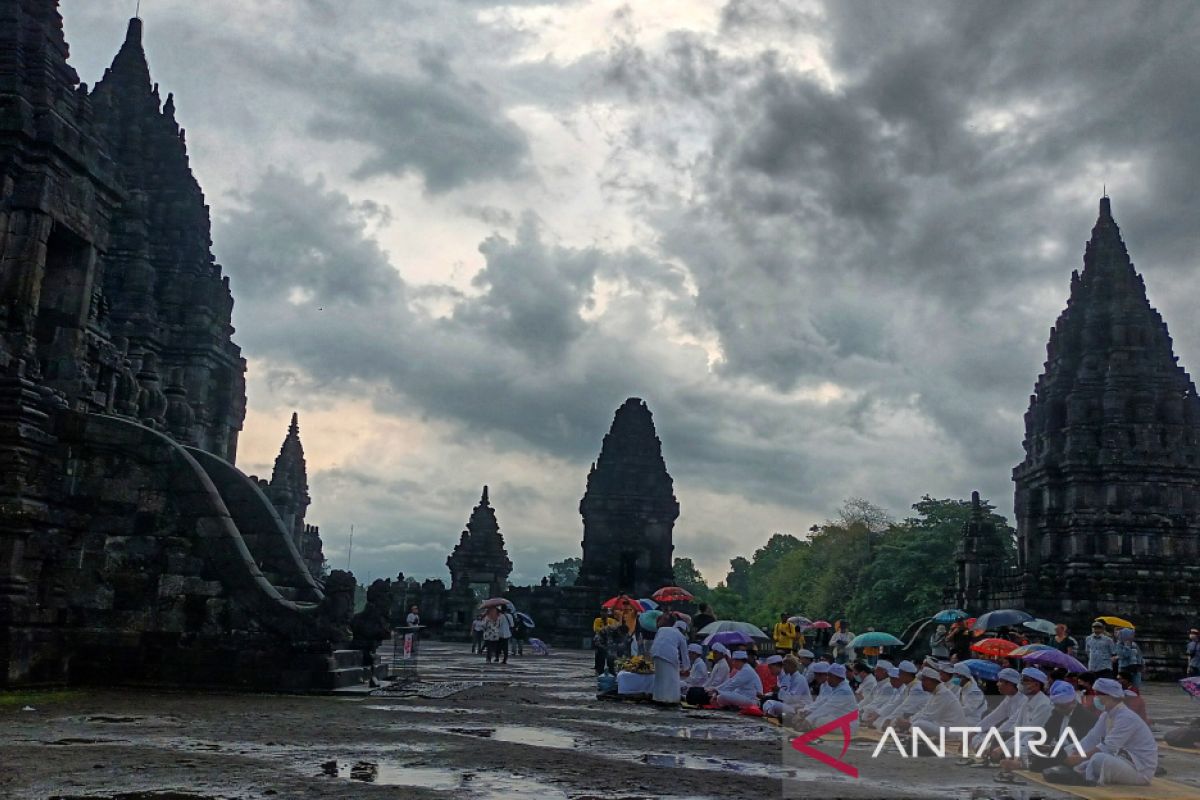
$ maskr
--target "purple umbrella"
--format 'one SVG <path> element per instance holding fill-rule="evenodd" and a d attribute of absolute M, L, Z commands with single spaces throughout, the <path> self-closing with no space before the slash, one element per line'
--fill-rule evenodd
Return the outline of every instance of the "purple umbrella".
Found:
<path fill-rule="evenodd" d="M 1185 692 L 1194 698 L 1200 698 L 1200 677 L 1193 677 L 1178 680 L 1178 683 Z"/>
<path fill-rule="evenodd" d="M 715 643 L 719 643 L 728 646 L 732 645 L 743 646 L 754 644 L 752 638 L 745 634 L 737 631 L 725 631 L 723 632 L 713 633 L 703 640 L 703 644 L 710 647 Z"/>
<path fill-rule="evenodd" d="M 1055 649 L 1048 650 L 1037 650 L 1021 657 L 1022 661 L 1026 663 L 1043 664 L 1064 668 L 1070 673 L 1082 673 L 1087 671 L 1086 666 L 1072 656 Z"/>

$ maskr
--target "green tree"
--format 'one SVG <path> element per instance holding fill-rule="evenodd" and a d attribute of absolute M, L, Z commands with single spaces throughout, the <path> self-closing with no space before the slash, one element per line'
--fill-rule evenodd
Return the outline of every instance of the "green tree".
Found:
<path fill-rule="evenodd" d="M 582 558 L 578 557 L 573 557 L 549 564 L 550 575 L 556 578 L 558 585 L 565 586 L 573 586 L 577 580 L 582 564 Z"/>
<path fill-rule="evenodd" d="M 726 577 L 724 584 L 729 591 L 743 598 L 748 598 L 751 592 L 751 562 L 744 557 L 738 556 L 730 561 L 730 570 Z"/>
<path fill-rule="evenodd" d="M 691 558 L 676 557 L 673 563 L 673 569 L 676 585 L 690 592 L 701 602 L 705 602 L 711 590 Z"/>

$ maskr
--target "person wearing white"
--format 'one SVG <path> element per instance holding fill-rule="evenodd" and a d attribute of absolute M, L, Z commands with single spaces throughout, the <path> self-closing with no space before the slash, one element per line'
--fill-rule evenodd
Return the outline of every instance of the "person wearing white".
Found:
<path fill-rule="evenodd" d="M 763 691 L 761 680 L 755 670 L 747 664 L 747 653 L 741 649 L 731 654 L 730 659 L 737 664 L 738 668 L 726 682 L 710 692 L 713 703 L 719 706 L 730 706 L 741 708 L 757 705 L 759 697 Z"/>
<path fill-rule="evenodd" d="M 1036 667 L 1027 667 L 1021 671 L 1019 690 L 1027 699 L 1018 712 L 1013 724 L 1013 736 L 1007 741 L 1007 750 L 1017 758 L 1028 753 L 1028 736 L 1023 737 L 1018 748 L 1015 733 L 1015 728 L 1044 728 L 1053 710 L 1053 704 L 1045 691 L 1049 679 L 1045 673 Z M 998 760 L 1004 755 L 1000 753 L 993 753 L 993 758 Z"/>
<path fill-rule="evenodd" d="M 708 679 L 708 670 L 703 657 L 703 647 L 698 644 L 690 644 L 688 647 L 688 652 L 691 659 L 691 663 L 688 676 L 685 682 L 686 687 L 702 687 Z"/>
<path fill-rule="evenodd" d="M 729 660 L 729 650 L 723 645 L 715 642 L 710 650 L 716 655 L 713 665 L 703 686 L 707 690 L 713 690 L 725 682 L 731 675 L 731 666 Z"/>
<path fill-rule="evenodd" d="M 937 742 L 941 730 L 951 727 L 962 727 L 966 725 L 966 715 L 952 685 L 942 682 L 939 672 L 929 667 L 924 667 L 918 674 L 922 688 L 929 696 L 923 708 L 912 717 L 909 723 L 910 728 L 920 729 L 933 740 Z M 900 727 L 905 727 L 901 722 Z"/>
<path fill-rule="evenodd" d="M 811 676 L 810 681 L 815 687 L 815 691 L 818 698 L 826 691 L 827 685 L 827 680 L 831 666 L 828 662 L 822 661 L 818 661 L 811 666 L 810 670 Z M 810 686 L 810 692 L 813 687 Z"/>
<path fill-rule="evenodd" d="M 859 682 L 858 688 L 855 691 L 856 701 L 861 703 L 864 698 L 868 696 L 875 687 L 877 680 L 871 669 L 863 662 L 856 662 L 854 671 L 855 675 Z"/>
<path fill-rule="evenodd" d="M 654 702 L 677 704 L 681 697 L 680 679 L 682 673 L 686 673 L 689 664 L 688 645 L 686 637 L 679 627 L 672 625 L 663 625 L 658 628 L 651 646 L 650 653 L 653 660 L 655 674 L 653 697 Z"/>
<path fill-rule="evenodd" d="M 976 752 L 993 728 L 1003 735 L 1011 732 L 1017 716 L 1027 699 L 1018 689 L 1021 678 L 1020 673 L 1010 667 L 1000 670 L 996 680 L 997 688 L 1004 699 L 993 711 L 981 719 L 979 726 L 982 730 L 969 741 L 971 752 Z"/>
<path fill-rule="evenodd" d="M 882 730 L 901 721 L 906 722 L 921 711 L 929 696 L 915 679 L 918 672 L 917 666 L 908 660 L 904 660 L 897 666 L 902 686 L 895 702 L 882 712 L 875 724 L 876 729 Z"/>
<path fill-rule="evenodd" d="M 864 709 L 860 710 L 860 718 L 865 724 L 873 725 L 881 719 L 883 714 L 893 706 L 904 689 L 904 684 L 898 668 L 891 666 L 886 669 L 888 681 L 886 683 L 891 692 L 885 692 L 881 689 L 873 702 Z"/>
<path fill-rule="evenodd" d="M 799 667 L 798 658 L 790 655 L 783 659 L 783 669 L 778 678 L 778 684 L 776 693 L 777 699 L 766 700 L 762 706 L 765 715 L 783 719 L 790 717 L 799 710 L 813 703 L 808 683 Z"/>
<path fill-rule="evenodd" d="M 859 703 L 860 718 L 874 705 L 878 704 L 885 698 L 894 697 L 895 689 L 889 680 L 888 671 L 894 667 L 890 662 L 884 659 L 880 659 L 873 669 L 872 677 L 874 681 L 869 692 L 860 692 L 862 696 Z"/>
<path fill-rule="evenodd" d="M 1074 754 L 1068 757 L 1067 762 L 1089 782 L 1098 785 L 1148 785 L 1154 776 L 1158 766 L 1158 746 L 1150 729 L 1142 719 L 1126 705 L 1124 688 L 1115 680 L 1108 677 L 1094 681 L 1093 690 L 1097 693 L 1093 703 L 1103 712 L 1093 727 L 1080 743 L 1085 755 Z"/>
<path fill-rule="evenodd" d="M 834 664 L 829 667 L 824 690 L 813 705 L 797 712 L 797 725 L 803 729 L 814 729 L 849 714 L 857 712 L 857 704 L 854 693 L 846 679 L 846 670 L 843 664 Z M 859 723 L 856 717 L 850 724 L 851 736 L 858 732 Z"/>
<path fill-rule="evenodd" d="M 980 726 L 980 722 L 987 711 L 987 704 L 986 697 L 966 665 L 960 663 L 953 665 L 954 674 L 951 679 L 951 683 L 956 689 L 967 720 L 967 726 Z"/>

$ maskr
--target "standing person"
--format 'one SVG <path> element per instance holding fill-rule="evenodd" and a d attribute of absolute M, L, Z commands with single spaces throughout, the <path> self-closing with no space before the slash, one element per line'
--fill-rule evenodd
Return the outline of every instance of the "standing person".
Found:
<path fill-rule="evenodd" d="M 612 612 L 606 609 L 594 619 L 593 626 L 594 669 L 598 676 L 604 671 L 606 664 L 605 633 L 605 629 L 612 618 Z"/>
<path fill-rule="evenodd" d="M 686 622 L 673 623 L 670 615 L 664 614 L 658 618 L 658 626 L 650 649 L 650 653 L 654 666 L 653 701 L 658 704 L 669 705 L 678 705 L 682 695 L 680 685 L 681 677 L 687 676 L 690 666 L 687 639 L 683 631 L 686 627 Z"/>
<path fill-rule="evenodd" d="M 698 635 L 700 630 L 711 623 L 716 621 L 710 606 L 707 604 L 700 604 L 698 612 L 693 619 L 693 629 Z"/>
<path fill-rule="evenodd" d="M 510 641 L 512 637 L 513 625 L 513 616 L 506 611 L 499 615 L 499 633 L 500 637 L 499 648 L 500 653 L 503 659 L 503 663 L 507 665 L 509 654 Z"/>
<path fill-rule="evenodd" d="M 773 639 L 776 651 L 779 655 L 785 655 L 791 653 L 794 646 L 797 633 L 796 626 L 792 623 L 788 621 L 788 617 L 786 613 L 781 613 L 779 622 L 776 623 L 773 629 Z"/>
<path fill-rule="evenodd" d="M 512 640 L 516 651 L 516 656 L 523 656 L 524 643 L 528 637 L 529 628 L 525 623 L 520 614 L 513 614 L 513 636 Z"/>
<path fill-rule="evenodd" d="M 1049 644 L 1056 649 L 1068 655 L 1075 656 L 1078 644 L 1074 637 L 1070 637 L 1068 626 L 1064 624 L 1060 623 L 1055 625 L 1055 633 Z"/>
<path fill-rule="evenodd" d="M 1131 629 L 1123 629 L 1118 632 L 1116 645 L 1118 661 L 1117 668 L 1118 673 L 1128 673 L 1132 679 L 1133 686 L 1140 689 L 1144 664 L 1144 658 L 1135 639 L 1135 631 Z"/>
<path fill-rule="evenodd" d="M 420 617 L 418 605 L 413 604 L 410 608 L 409 612 L 406 617 L 406 624 L 410 627 L 416 627 L 420 625 Z"/>
<path fill-rule="evenodd" d="M 851 634 L 845 626 L 845 620 L 836 620 L 834 628 L 834 634 L 830 637 L 829 645 L 836 663 L 844 664 L 848 655 L 849 643 L 853 638 L 853 634 Z"/>
<path fill-rule="evenodd" d="M 1186 646 L 1187 668 L 1187 677 L 1191 677 L 1200 676 L 1200 629 L 1192 628 L 1189 632 L 1189 639 Z"/>
<path fill-rule="evenodd" d="M 1114 671 L 1114 664 L 1117 654 L 1115 642 L 1106 634 L 1103 623 L 1097 620 L 1092 626 L 1092 634 L 1086 637 L 1084 646 L 1087 657 L 1086 662 L 1089 672 Z"/>
<path fill-rule="evenodd" d="M 483 631 L 484 625 L 482 614 L 477 614 L 472 621 L 471 626 L 472 648 L 471 652 L 474 654 L 484 655 Z"/>
<path fill-rule="evenodd" d="M 500 622 L 501 616 L 498 609 L 493 606 L 488 608 L 484 615 L 482 633 L 482 638 L 485 648 L 486 663 L 499 663 L 500 655 L 501 626 Z"/>
<path fill-rule="evenodd" d="M 1069 755 L 1067 761 L 1093 785 L 1148 785 L 1154 776 L 1158 763 L 1158 746 L 1152 732 L 1145 722 L 1126 706 L 1124 688 L 1114 679 L 1098 678 L 1093 687 L 1096 693 L 1095 703 L 1102 711 L 1100 718 L 1080 743 L 1084 753 Z"/>
<path fill-rule="evenodd" d="M 938 624 L 929 641 L 932 656 L 940 660 L 950 658 L 950 651 L 948 645 L 948 628 L 943 624 Z"/>
<path fill-rule="evenodd" d="M 963 620 L 953 622 L 948 634 L 948 644 L 953 661 L 958 662 L 967 660 L 971 657 L 970 648 L 972 641 L 971 633 Z"/>

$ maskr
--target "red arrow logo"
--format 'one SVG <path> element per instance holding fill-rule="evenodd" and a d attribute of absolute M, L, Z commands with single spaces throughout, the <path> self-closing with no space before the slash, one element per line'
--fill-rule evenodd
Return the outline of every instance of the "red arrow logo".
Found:
<path fill-rule="evenodd" d="M 859 778 L 859 773 L 857 768 L 841 760 L 845 756 L 851 741 L 851 724 L 858 719 L 858 711 L 854 711 L 831 721 L 800 736 L 792 739 L 791 744 L 793 748 L 802 753 L 842 772 L 854 778 Z M 843 733 L 843 745 L 841 753 L 837 758 L 809 746 L 808 743 L 818 739 L 827 733 L 840 729 Z"/>

